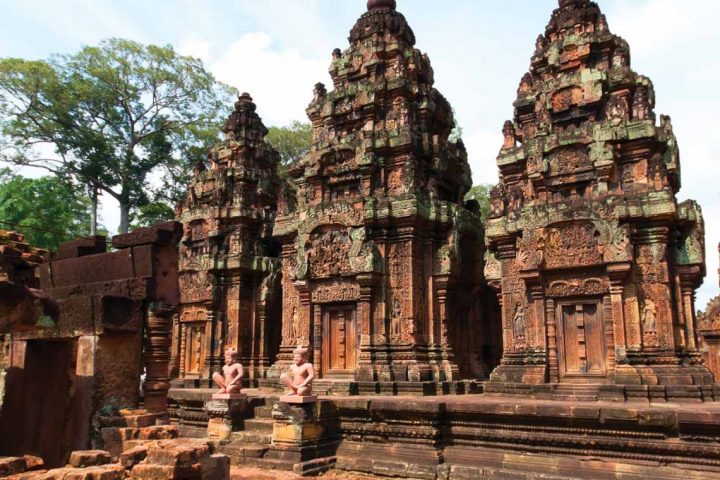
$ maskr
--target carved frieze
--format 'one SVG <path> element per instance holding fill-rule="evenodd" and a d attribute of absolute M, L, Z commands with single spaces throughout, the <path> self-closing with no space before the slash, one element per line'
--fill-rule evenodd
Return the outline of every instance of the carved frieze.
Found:
<path fill-rule="evenodd" d="M 313 303 L 333 303 L 356 302 L 360 299 L 360 287 L 355 281 L 349 281 L 331 280 L 333 281 L 316 284 L 312 287 L 311 299 Z"/>

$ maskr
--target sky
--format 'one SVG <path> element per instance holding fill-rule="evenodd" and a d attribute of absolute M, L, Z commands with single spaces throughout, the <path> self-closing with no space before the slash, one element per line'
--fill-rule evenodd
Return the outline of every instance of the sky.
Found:
<path fill-rule="evenodd" d="M 333 48 L 346 49 L 348 32 L 365 9 L 364 0 L 0 0 L 0 57 L 43 59 L 54 53 L 71 53 L 110 37 L 128 38 L 140 42 L 174 46 L 180 53 L 201 58 L 218 79 L 252 94 L 266 125 L 288 125 L 294 120 L 306 120 L 305 111 L 317 81 L 331 84 L 328 72 Z M 596 0 L 606 15 L 611 31 L 630 42 L 633 69 L 653 79 L 657 97 L 656 114 L 670 114 L 680 147 L 683 186 L 678 199 L 693 198 L 701 203 L 706 221 L 708 276 L 697 297 L 699 310 L 718 292 L 718 245 L 720 237 L 720 97 L 720 32 L 716 25 L 720 7 L 718 0 Z M 475 183 L 497 183 L 498 176 L 495 159 L 502 143 L 502 122 L 512 117 L 518 82 L 527 70 L 537 36 L 542 33 L 558 0 L 398 0 L 398 8 L 407 18 L 416 35 L 418 48 L 429 55 L 435 72 L 436 86 L 453 105 L 467 147 Z M 118 206 L 105 197 L 102 207 L 102 222 L 114 233 L 119 222 Z M 37 175 L 29 171 L 19 172 L 26 175 Z"/>

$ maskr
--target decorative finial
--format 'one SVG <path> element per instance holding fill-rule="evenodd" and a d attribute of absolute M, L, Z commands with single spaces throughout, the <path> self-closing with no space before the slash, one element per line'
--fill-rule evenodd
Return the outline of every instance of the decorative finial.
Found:
<path fill-rule="evenodd" d="M 393 10 L 397 9 L 396 8 L 396 0 L 368 0 L 367 6 L 368 10 L 381 9 L 385 8 Z"/>

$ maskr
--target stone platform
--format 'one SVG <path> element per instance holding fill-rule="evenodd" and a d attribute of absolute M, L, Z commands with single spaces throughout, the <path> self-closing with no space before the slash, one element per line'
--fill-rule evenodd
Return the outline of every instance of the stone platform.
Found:
<path fill-rule="evenodd" d="M 218 442 L 217 449 L 231 457 L 233 464 L 293 471 L 299 474 L 315 474 L 332 468 L 381 476 L 427 479 L 506 478 L 535 478 L 539 475 L 561 478 L 642 479 L 651 475 L 658 479 L 700 479 L 720 477 L 720 403 L 651 403 L 644 401 L 557 401 L 494 395 L 474 395 L 423 397 L 397 396 L 319 396 L 314 417 L 323 427 L 322 437 L 309 439 L 292 455 L 279 455 L 273 444 L 273 428 L 277 420 L 278 396 L 259 390 L 247 390 L 249 410 L 240 427 L 227 442 Z M 213 390 L 202 391 L 171 391 L 171 397 L 184 406 L 170 416 L 181 432 L 193 432 L 181 414 L 191 412 L 186 408 L 191 399 L 209 399 Z M 201 422 L 196 416 L 190 422 Z"/>

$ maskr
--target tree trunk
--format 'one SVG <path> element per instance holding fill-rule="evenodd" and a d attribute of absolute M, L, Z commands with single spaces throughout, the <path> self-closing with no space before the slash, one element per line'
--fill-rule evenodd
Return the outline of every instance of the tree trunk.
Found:
<path fill-rule="evenodd" d="M 128 233 L 129 229 L 129 224 L 130 204 L 125 202 L 120 201 L 120 218 L 119 233 L 121 234 Z"/>
<path fill-rule="evenodd" d="M 98 188 L 93 186 L 92 190 L 91 199 L 91 208 L 90 231 L 90 236 L 93 236 L 97 235 L 97 229 L 98 207 Z"/>

